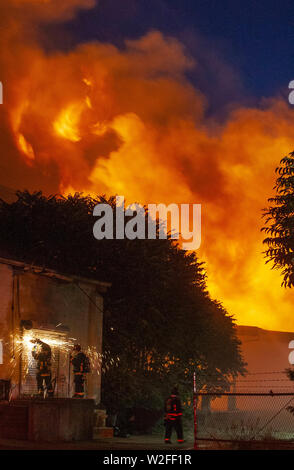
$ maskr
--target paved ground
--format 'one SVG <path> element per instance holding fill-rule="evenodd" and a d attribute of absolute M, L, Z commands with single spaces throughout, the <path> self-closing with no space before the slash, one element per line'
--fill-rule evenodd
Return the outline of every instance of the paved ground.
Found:
<path fill-rule="evenodd" d="M 167 450 L 171 451 L 188 450 L 193 450 L 193 441 L 188 439 L 185 443 L 180 445 L 175 442 L 170 445 L 165 444 L 161 436 L 147 435 L 142 436 L 131 436 L 127 438 L 112 438 L 96 439 L 89 441 L 72 443 L 44 443 L 14 440 L 10 439 L 0 439 L 0 450 L 94 450 L 113 450 L 111 451 L 120 450 Z M 265 443 L 258 442 L 246 443 L 246 442 L 238 444 L 229 442 L 220 442 L 200 441 L 198 444 L 198 450 L 270 450 L 268 449 L 276 450 L 294 450 L 294 442 L 283 443 L 276 441 Z"/>
<path fill-rule="evenodd" d="M 7 450 L 11 449 L 20 450 L 100 450 L 178 450 L 189 450 L 193 449 L 193 442 L 189 440 L 180 445 L 175 442 L 170 445 L 164 444 L 162 437 L 148 435 L 146 436 L 133 436 L 126 438 L 116 438 L 95 439 L 92 441 L 73 443 L 37 443 L 25 441 L 20 441 L 8 439 L 0 439 L 0 450 Z M 198 448 L 203 449 L 213 448 L 216 447 L 210 444 L 200 443 Z"/>

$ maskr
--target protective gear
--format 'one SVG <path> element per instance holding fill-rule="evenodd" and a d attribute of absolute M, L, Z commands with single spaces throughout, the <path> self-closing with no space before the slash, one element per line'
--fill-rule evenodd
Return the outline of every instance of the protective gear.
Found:
<path fill-rule="evenodd" d="M 84 398 L 84 390 L 85 374 L 90 372 L 90 362 L 88 357 L 81 351 L 81 347 L 79 345 L 75 345 L 74 350 L 74 354 L 70 360 L 73 367 L 74 379 L 75 389 L 74 398 Z"/>
<path fill-rule="evenodd" d="M 31 341 L 36 344 L 33 348 L 32 353 L 33 358 L 37 361 L 37 367 L 38 371 L 37 372 L 36 377 L 38 392 L 41 396 L 44 392 L 44 381 L 48 396 L 53 396 L 53 389 L 51 379 L 52 378 L 51 373 L 51 349 L 49 345 L 45 343 L 38 339 Z"/>
<path fill-rule="evenodd" d="M 167 399 L 165 403 L 165 442 L 170 444 L 170 438 L 172 433 L 173 427 L 175 430 L 177 435 L 177 439 L 179 443 L 183 442 L 182 418 L 182 413 L 181 402 L 176 389 L 174 389 L 171 395 Z"/>

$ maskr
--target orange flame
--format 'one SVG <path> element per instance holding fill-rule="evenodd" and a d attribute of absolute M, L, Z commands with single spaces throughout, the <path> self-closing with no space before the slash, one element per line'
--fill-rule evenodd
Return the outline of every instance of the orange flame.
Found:
<path fill-rule="evenodd" d="M 82 109 L 81 105 L 77 104 L 73 104 L 62 110 L 53 125 L 56 132 L 58 134 L 62 137 L 71 141 L 72 142 L 77 142 L 81 140 L 79 133 L 79 126 L 80 116 L 83 109 Z"/>
<path fill-rule="evenodd" d="M 240 323 L 281 330 L 294 329 L 294 318 L 292 314 L 292 293 L 281 288 L 281 276 L 265 265 L 262 253 L 261 210 L 266 205 L 274 184 L 274 170 L 282 156 L 294 149 L 293 111 L 284 100 L 274 99 L 264 103 L 262 109 L 248 108 L 235 109 L 222 125 L 213 124 L 205 118 L 205 97 L 186 79 L 186 74 L 195 64 L 177 40 L 164 37 L 160 32 L 152 32 L 138 40 L 126 42 L 126 48 L 122 51 L 112 45 L 95 42 L 82 45 L 67 53 L 44 53 L 35 37 L 26 42 L 23 29 L 7 14 L 11 21 L 0 37 L 0 70 L 5 92 L 5 103 L 1 108 L 0 125 L 3 130 L 2 153 L 10 156 L 11 169 L 30 164 L 34 182 L 27 176 L 26 185 L 35 188 L 42 181 L 51 173 L 54 177 L 54 190 L 124 195 L 129 202 L 201 203 L 203 216 L 202 244 L 198 255 L 207 262 L 208 286 L 211 294 L 221 300 Z M 59 2 L 24 1 L 11 0 L 8 4 L 14 8 L 33 3 L 36 19 L 66 17 L 83 4 L 82 0 Z M 45 191 L 53 191 L 48 181 Z M 89 0 L 84 6 L 90 7 L 93 2 Z M 10 186 L 21 184 L 15 180 Z M 13 48 L 8 45 L 13 37 Z"/>
<path fill-rule="evenodd" d="M 33 148 L 32 147 L 28 141 L 27 143 L 27 141 L 23 135 L 19 133 L 18 136 L 18 142 L 20 150 L 25 154 L 28 159 L 33 160 L 34 160 L 35 157 Z"/>

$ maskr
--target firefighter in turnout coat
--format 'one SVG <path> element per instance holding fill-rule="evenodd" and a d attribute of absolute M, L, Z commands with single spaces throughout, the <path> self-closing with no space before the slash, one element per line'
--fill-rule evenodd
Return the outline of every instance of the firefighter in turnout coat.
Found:
<path fill-rule="evenodd" d="M 76 398 L 84 398 L 84 392 L 85 374 L 90 372 L 90 365 L 89 358 L 81 351 L 81 347 L 78 343 L 74 346 L 73 353 L 70 359 L 72 366 L 73 364 L 74 383 L 75 391 L 73 397 Z"/>
<path fill-rule="evenodd" d="M 51 350 L 50 346 L 39 339 L 35 339 L 30 341 L 35 344 L 32 350 L 32 354 L 33 358 L 37 361 L 37 371 L 36 378 L 38 391 L 39 395 L 44 395 L 44 381 L 45 383 L 45 387 L 48 397 L 53 396 L 53 392 L 51 372 Z"/>
<path fill-rule="evenodd" d="M 184 443 L 183 437 L 182 420 L 182 412 L 181 401 L 179 397 L 177 388 L 174 388 L 171 394 L 165 402 L 165 443 L 171 443 L 170 438 L 171 438 L 172 430 L 175 429 L 177 436 L 178 443 Z"/>

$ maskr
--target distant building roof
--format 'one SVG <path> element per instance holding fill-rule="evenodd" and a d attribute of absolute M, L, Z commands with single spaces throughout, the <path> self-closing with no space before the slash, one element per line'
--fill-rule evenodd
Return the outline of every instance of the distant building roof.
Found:
<path fill-rule="evenodd" d="M 283 331 L 267 330 L 259 327 L 243 325 L 237 325 L 237 333 L 239 338 L 244 341 L 247 340 L 247 341 L 262 340 L 260 339 L 271 340 L 281 341 L 283 342 L 293 338 L 294 340 L 294 332 L 288 331 Z"/>

